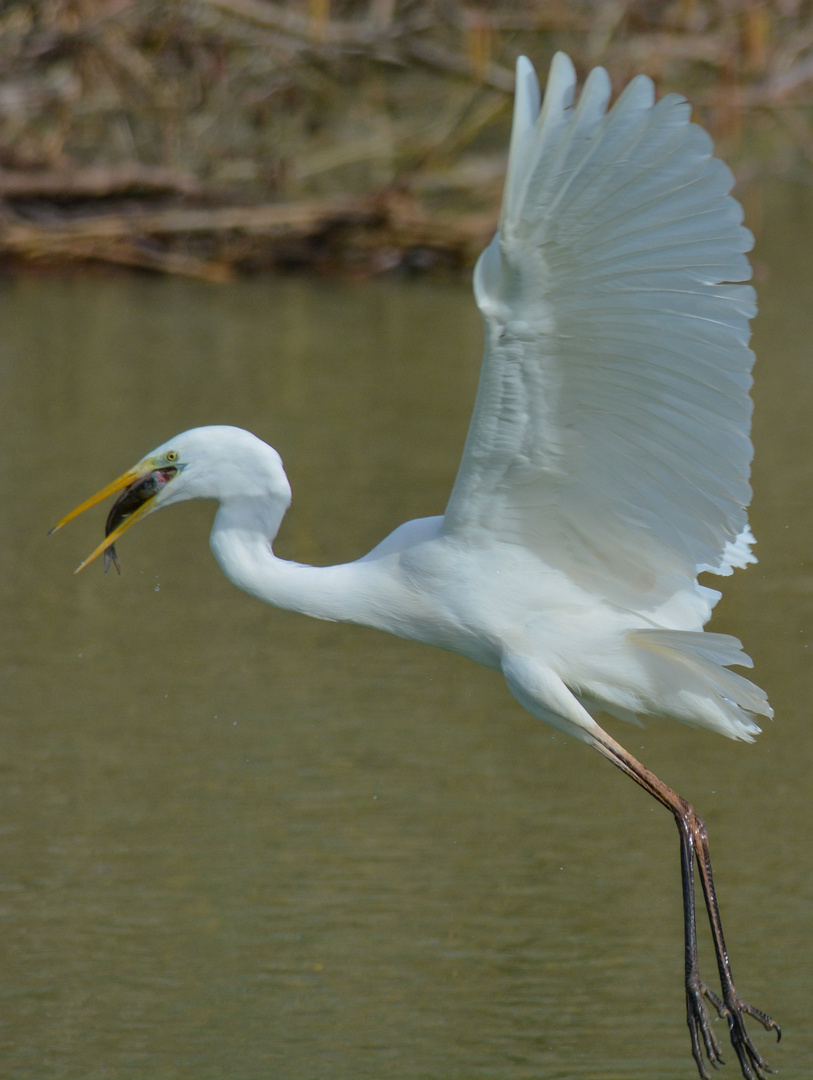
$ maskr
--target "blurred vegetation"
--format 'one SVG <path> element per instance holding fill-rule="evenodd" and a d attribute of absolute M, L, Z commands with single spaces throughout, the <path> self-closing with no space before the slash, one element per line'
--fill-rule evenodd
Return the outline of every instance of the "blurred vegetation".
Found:
<path fill-rule="evenodd" d="M 235 269 L 296 264 L 371 272 L 399 265 L 421 266 L 470 262 L 494 225 L 504 165 L 516 55 L 527 52 L 543 77 L 556 49 L 569 51 L 581 75 L 598 62 L 607 67 L 618 89 L 641 70 L 653 77 L 660 92 L 684 92 L 743 183 L 769 172 L 809 179 L 813 157 L 813 0 L 506 0 L 500 3 L 420 0 L 0 0 L 0 256 L 7 261 L 104 260 L 220 279 Z"/>

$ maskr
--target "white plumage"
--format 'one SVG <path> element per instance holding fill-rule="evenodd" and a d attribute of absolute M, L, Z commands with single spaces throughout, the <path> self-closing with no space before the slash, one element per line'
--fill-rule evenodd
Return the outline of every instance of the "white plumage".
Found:
<path fill-rule="evenodd" d="M 696 580 L 701 570 L 724 574 L 753 560 L 748 523 L 752 354 L 747 343 L 755 304 L 746 254 L 753 242 L 730 191 L 733 180 L 682 98 L 671 94 L 655 103 L 652 82 L 642 75 L 632 81 L 609 112 L 610 84 L 605 70 L 592 71 L 574 107 L 575 71 L 567 56 L 555 56 L 543 104 L 531 63 L 521 57 L 500 230 L 478 261 L 473 288 L 485 322 L 485 355 L 475 408 L 459 472 L 444 516 L 406 523 L 356 563 L 317 568 L 279 560 L 271 547 L 290 500 L 290 489 L 278 453 L 245 431 L 226 427 L 195 428 L 170 440 L 59 524 L 115 490 L 127 489 L 109 517 L 104 551 L 138 518 L 161 506 L 197 496 L 220 500 L 210 544 L 225 573 L 239 586 L 267 602 L 317 617 L 360 623 L 452 650 L 502 672 L 511 691 L 533 714 L 597 748 L 672 811 L 680 828 L 686 917 L 688 1016 L 697 1068 L 721 1061 L 706 1013 L 705 1000 L 727 1017 L 744 1077 L 760 1077 L 766 1067 L 743 1025 L 747 1013 L 778 1032 L 773 1020 L 740 1000 L 731 979 L 711 878 L 705 830 L 694 811 L 608 736 L 591 713 L 602 710 L 629 719 L 657 712 L 746 741 L 759 731 L 755 717 L 772 715 L 763 692 L 729 667 L 752 664 L 736 638 L 702 632 L 719 594 Z M 697 969 L 692 860 L 696 852 L 722 979 L 722 999 L 701 980 Z"/>

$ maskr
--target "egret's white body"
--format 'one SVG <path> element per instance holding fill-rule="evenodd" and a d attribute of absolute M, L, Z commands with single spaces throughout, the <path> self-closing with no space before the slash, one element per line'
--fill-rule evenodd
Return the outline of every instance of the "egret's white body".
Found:
<path fill-rule="evenodd" d="M 265 602 L 319 618 L 354 622 L 453 651 L 502 672 L 512 693 L 536 716 L 595 747 L 674 812 L 680 830 L 686 916 L 688 1020 L 698 1069 L 721 1060 L 708 1024 L 703 998 L 726 1016 L 745 1078 L 759 1077 L 766 1067 L 744 1028 L 745 1013 L 774 1029 L 774 1021 L 744 1003 L 733 986 L 714 895 L 703 823 L 688 804 L 649 773 L 600 727 L 592 713 L 603 710 L 626 719 L 660 713 L 746 741 L 759 731 L 755 717 L 772 715 L 763 692 L 729 667 L 752 664 L 736 638 L 702 631 L 719 594 L 696 580 L 703 570 L 723 575 L 754 560 L 746 515 L 751 448 L 749 319 L 756 309 L 746 254 L 753 241 L 729 192 L 733 181 L 682 99 L 672 94 L 655 103 L 652 82 L 639 75 L 607 112 L 611 86 L 603 69 L 592 71 L 574 108 L 575 72 L 562 53 L 553 62 L 543 104 L 532 66 L 521 58 L 507 178 L 499 231 L 478 262 L 474 289 L 486 326 L 485 359 L 467 443 L 446 513 L 403 524 L 362 559 L 340 566 L 314 567 L 278 559 L 271 547 L 292 496 L 279 454 L 247 431 L 229 427 L 194 428 L 168 441 L 76 512 L 126 486 L 108 522 L 107 549 L 139 516 L 191 497 L 219 500 L 210 545 L 222 569 L 234 583 Z M 698 976 L 694 935 L 693 857 L 696 853 L 724 990 L 720 1000 Z"/>
<path fill-rule="evenodd" d="M 480 530 L 473 539 L 448 530 L 443 516 L 406 522 L 360 560 L 339 566 L 315 567 L 276 558 L 271 546 L 292 496 L 278 453 L 249 433 L 232 427 L 209 427 L 184 433 L 155 452 L 174 449 L 187 464 L 183 476 L 161 491 L 157 502 L 207 496 L 220 502 L 211 536 L 211 547 L 225 574 L 237 585 L 266 602 L 318 618 L 354 622 L 459 653 L 483 665 L 503 671 L 513 693 L 533 714 L 586 741 L 598 726 L 580 702 L 627 717 L 643 713 L 664 713 L 744 739 L 759 730 L 748 711 L 768 712 L 761 690 L 719 665 L 748 662 L 734 638 L 699 633 L 715 594 L 699 586 L 680 589 L 649 612 L 631 611 L 598 597 L 533 551 Z M 241 465 L 224 471 L 223 462 Z"/>

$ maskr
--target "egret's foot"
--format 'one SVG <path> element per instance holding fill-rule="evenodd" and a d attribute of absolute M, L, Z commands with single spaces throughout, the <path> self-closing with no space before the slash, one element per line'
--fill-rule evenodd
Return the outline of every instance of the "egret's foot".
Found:
<path fill-rule="evenodd" d="M 721 1017 L 726 1015 L 725 1006 L 719 997 L 698 977 L 686 986 L 687 1012 L 687 1020 L 690 1032 L 693 1056 L 702 1080 L 710 1080 L 711 1075 L 706 1066 L 706 1059 L 715 1068 L 724 1063 L 719 1046 L 711 1026 L 705 999 L 709 1000 Z"/>
<path fill-rule="evenodd" d="M 737 1055 L 744 1080 L 765 1080 L 773 1072 L 762 1057 L 748 1034 L 744 1018 L 749 1015 L 756 1020 L 767 1030 L 776 1032 L 778 1042 L 781 1037 L 781 1028 L 770 1016 L 746 1003 L 733 991 L 723 1000 L 698 978 L 687 986 L 687 1018 L 691 1036 L 692 1052 L 702 1080 L 711 1080 L 706 1061 L 716 1068 L 724 1063 L 719 1046 L 710 1023 L 707 1001 L 713 1006 L 719 1017 L 727 1019 L 732 1045 Z"/>
<path fill-rule="evenodd" d="M 758 1022 L 768 1031 L 776 1032 L 778 1042 L 781 1038 L 781 1028 L 770 1016 L 743 1001 L 732 988 L 732 993 L 728 995 L 723 1007 L 723 1014 L 728 1022 L 731 1041 L 740 1063 L 744 1080 L 766 1080 L 767 1076 L 773 1073 L 753 1043 L 746 1028 L 745 1017 L 750 1016 Z"/>

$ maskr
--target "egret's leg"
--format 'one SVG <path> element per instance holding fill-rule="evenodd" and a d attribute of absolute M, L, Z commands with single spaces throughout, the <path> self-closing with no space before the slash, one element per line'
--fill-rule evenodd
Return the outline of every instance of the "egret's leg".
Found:
<path fill-rule="evenodd" d="M 764 1080 L 770 1070 L 751 1040 L 745 1025 L 745 1015 L 753 1017 L 768 1030 L 774 1030 L 781 1037 L 781 1029 L 768 1015 L 746 1003 L 739 995 L 733 981 L 712 876 L 708 839 L 705 824 L 689 803 L 666 785 L 602 730 L 601 736 L 593 736 L 593 746 L 674 814 L 680 838 L 685 940 L 685 984 L 687 1003 L 687 1017 L 692 1043 L 692 1052 L 703 1080 L 710 1078 L 702 1051 L 713 1066 L 723 1062 L 711 1027 L 705 1002 L 709 1001 L 728 1023 L 731 1040 L 745 1080 Z M 694 862 L 696 860 L 713 939 L 722 988 L 722 998 L 718 997 L 701 978 L 698 959 L 694 879 Z"/>
<path fill-rule="evenodd" d="M 690 1032 L 693 1056 L 703 1080 L 708 1078 L 703 1051 L 714 1066 L 723 1063 L 718 1044 L 710 1024 L 704 998 L 708 998 L 720 1013 L 721 1002 L 700 977 L 697 941 L 694 877 L 694 860 L 695 854 L 694 837 L 684 818 L 677 819 L 680 843 L 684 917 L 685 955 L 685 981 L 687 1008 L 687 1021 Z"/>
<path fill-rule="evenodd" d="M 720 1014 L 727 1019 L 732 1044 L 738 1057 L 743 1074 L 750 1079 L 752 1075 L 759 1080 L 763 1072 L 772 1072 L 751 1041 L 745 1025 L 745 1015 L 753 1017 L 767 1030 L 776 1032 L 778 1041 L 781 1037 L 781 1028 L 770 1016 L 745 1002 L 738 993 L 733 981 L 712 875 L 708 838 L 704 822 L 695 816 L 695 852 L 700 879 L 710 923 L 722 988 L 722 1002 L 714 1002 Z"/>

